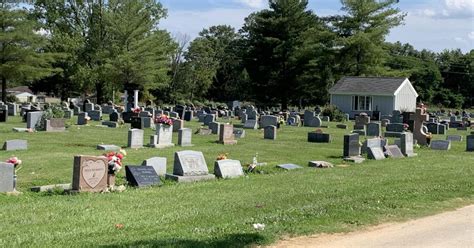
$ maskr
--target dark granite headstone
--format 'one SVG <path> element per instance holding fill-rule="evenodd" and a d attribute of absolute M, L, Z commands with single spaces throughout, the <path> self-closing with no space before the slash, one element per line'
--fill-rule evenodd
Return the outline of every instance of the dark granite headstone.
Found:
<path fill-rule="evenodd" d="M 344 148 L 343 155 L 344 157 L 359 156 L 360 154 L 359 135 L 360 134 L 347 134 L 349 135 L 344 135 Z"/>
<path fill-rule="evenodd" d="M 155 170 L 152 166 L 127 166 L 125 167 L 126 171 L 126 178 L 128 182 L 131 186 L 139 187 L 143 187 L 155 185 L 159 185 L 160 183 L 160 179 Z"/>

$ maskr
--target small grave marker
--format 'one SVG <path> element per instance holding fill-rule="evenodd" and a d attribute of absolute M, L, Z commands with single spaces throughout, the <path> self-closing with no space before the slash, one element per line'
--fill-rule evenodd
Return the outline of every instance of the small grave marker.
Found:
<path fill-rule="evenodd" d="M 143 187 L 155 185 L 159 185 L 160 183 L 160 179 L 154 168 L 151 166 L 125 166 L 126 172 L 126 178 L 128 182 L 131 186 L 139 187 Z"/>
<path fill-rule="evenodd" d="M 215 163 L 214 167 L 214 171 L 215 175 L 219 178 L 232 178 L 239 177 L 244 175 L 243 169 L 239 160 L 236 160 L 226 159 L 224 160 L 217 160 Z"/>
<path fill-rule="evenodd" d="M 89 156 L 74 156 L 74 162 L 73 175 L 72 188 L 74 191 L 101 192 L 107 188 L 107 179 L 108 167 L 107 158 L 102 156 L 101 157 Z"/>

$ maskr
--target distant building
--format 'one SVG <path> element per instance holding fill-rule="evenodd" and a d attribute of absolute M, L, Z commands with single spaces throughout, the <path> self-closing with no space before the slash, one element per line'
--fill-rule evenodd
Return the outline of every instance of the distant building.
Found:
<path fill-rule="evenodd" d="M 407 78 L 373 77 L 345 77 L 340 80 L 329 90 L 330 96 L 330 103 L 336 106 L 342 111 L 349 114 L 351 118 L 360 113 L 364 112 L 372 116 L 374 114 L 378 112 L 382 115 L 389 115 L 395 110 L 415 112 L 418 94 L 410 82 Z"/>
<path fill-rule="evenodd" d="M 36 102 L 37 98 L 37 96 L 33 94 L 33 93 L 29 88 L 28 86 L 17 86 L 19 87 L 10 88 L 6 90 L 8 95 L 13 95 L 21 102 Z"/>

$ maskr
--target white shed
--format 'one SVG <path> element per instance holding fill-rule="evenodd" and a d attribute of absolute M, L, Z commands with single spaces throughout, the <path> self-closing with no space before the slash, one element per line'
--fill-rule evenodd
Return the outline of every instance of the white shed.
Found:
<path fill-rule="evenodd" d="M 387 115 L 392 114 L 393 110 L 398 110 L 404 112 L 415 112 L 418 94 L 412 85 L 410 81 L 406 78 L 376 77 L 345 77 L 340 80 L 329 90 L 330 96 L 330 103 L 336 106 L 342 111 L 349 114 L 352 119 L 358 113 L 364 112 L 372 116 L 378 111 L 382 115 Z"/>

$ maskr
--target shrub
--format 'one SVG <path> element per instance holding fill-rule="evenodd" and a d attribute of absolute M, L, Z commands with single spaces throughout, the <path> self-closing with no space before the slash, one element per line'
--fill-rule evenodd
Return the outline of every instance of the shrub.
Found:
<path fill-rule="evenodd" d="M 329 116 L 331 121 L 337 121 L 339 122 L 344 121 L 344 113 L 339 110 L 336 105 L 327 105 L 323 107 L 323 110 L 321 114 L 324 116 Z"/>
<path fill-rule="evenodd" d="M 43 114 L 40 120 L 35 128 L 40 131 L 42 131 L 46 130 L 46 125 L 45 127 L 46 120 L 49 120 L 53 118 L 63 118 L 64 116 L 64 112 L 62 108 L 58 105 L 50 105 L 48 108 L 43 111 Z"/>

